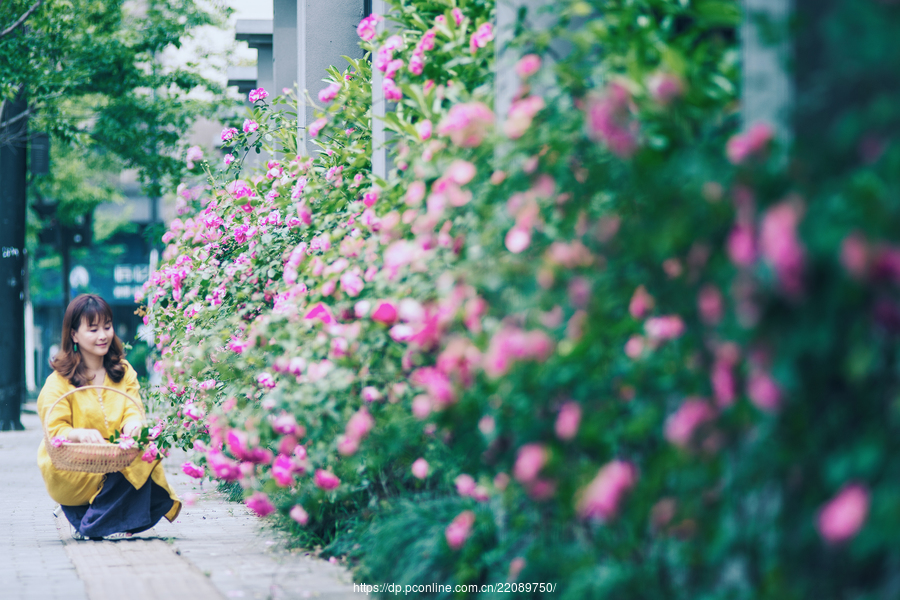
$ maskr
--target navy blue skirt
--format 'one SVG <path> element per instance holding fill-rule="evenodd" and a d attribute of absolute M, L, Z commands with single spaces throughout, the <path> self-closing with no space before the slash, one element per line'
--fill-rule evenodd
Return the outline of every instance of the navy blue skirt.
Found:
<path fill-rule="evenodd" d="M 99 538 L 121 532 L 138 533 L 151 528 L 172 509 L 174 502 L 164 488 L 155 483 L 149 478 L 141 488 L 137 489 L 119 472 L 107 474 L 100 492 L 89 505 L 75 506 L 62 506 L 65 515 L 78 532 L 88 538 Z"/>

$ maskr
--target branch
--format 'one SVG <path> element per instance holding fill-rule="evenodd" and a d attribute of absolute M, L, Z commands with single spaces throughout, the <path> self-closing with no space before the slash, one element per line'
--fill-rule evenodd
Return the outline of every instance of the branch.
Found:
<path fill-rule="evenodd" d="M 34 112 L 34 108 L 28 108 L 28 109 L 19 114 L 18 115 L 0 123 L 0 130 L 7 128 L 14 123 L 29 116 Z"/>
<path fill-rule="evenodd" d="M 44 0 L 37 0 L 18 20 L 6 29 L 0 32 L 0 39 L 1 39 L 11 33 L 25 22 L 42 4 Z"/>

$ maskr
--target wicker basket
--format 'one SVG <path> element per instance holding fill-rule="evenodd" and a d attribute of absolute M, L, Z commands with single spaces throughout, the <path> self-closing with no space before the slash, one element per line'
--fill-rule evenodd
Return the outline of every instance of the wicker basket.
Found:
<path fill-rule="evenodd" d="M 75 443 L 66 441 L 59 446 L 54 446 L 49 437 L 47 423 L 43 423 L 44 444 L 54 467 L 60 470 L 93 473 L 104 473 L 118 472 L 129 466 L 140 454 L 140 448 L 121 449 L 118 445 L 107 442 L 101 443 Z M 143 417 L 143 410 L 139 402 L 126 393 L 114 388 L 103 386 L 84 386 L 70 391 L 58 398 L 46 413 L 48 418 L 58 403 L 70 395 L 83 390 L 96 389 L 111 391 L 122 395 L 129 399 L 140 409 Z"/>

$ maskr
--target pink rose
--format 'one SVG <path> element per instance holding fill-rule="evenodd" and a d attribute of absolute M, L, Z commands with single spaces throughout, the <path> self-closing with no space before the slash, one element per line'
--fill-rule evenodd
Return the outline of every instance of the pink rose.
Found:
<path fill-rule="evenodd" d="M 687 399 L 676 412 L 669 416 L 665 423 L 664 436 L 672 444 L 684 448 L 689 446 L 696 430 L 702 425 L 716 418 L 716 410 L 705 401 L 700 399 Z"/>
<path fill-rule="evenodd" d="M 60 437 L 54 437 L 55 438 L 52 438 L 50 443 L 54 447 L 58 448 L 60 447 L 68 441 L 67 439 Z"/>
<path fill-rule="evenodd" d="M 159 455 L 159 451 L 155 443 L 156 442 L 151 442 L 148 446 L 146 451 L 141 455 L 141 460 L 145 462 L 150 463 L 156 460 Z"/>
<path fill-rule="evenodd" d="M 183 412 L 184 416 L 194 421 L 198 421 L 205 416 L 205 412 L 202 407 L 200 407 L 192 403 L 185 405 Z"/>
<path fill-rule="evenodd" d="M 647 291 L 644 285 L 640 285 L 633 294 L 629 304 L 629 312 L 633 318 L 638 319 L 642 318 L 644 315 L 654 307 L 654 299 Z"/>
<path fill-rule="evenodd" d="M 519 449 L 513 471 L 514 478 L 524 484 L 530 483 L 535 480 L 541 470 L 549 459 L 549 453 L 544 445 L 536 443 L 522 445 Z"/>
<path fill-rule="evenodd" d="M 798 295 L 802 290 L 802 279 L 805 253 L 804 248 L 797 235 L 797 227 L 801 216 L 795 203 L 786 201 L 769 208 L 763 217 L 760 229 L 760 250 L 763 256 L 773 267 L 784 290 L 791 295 Z"/>
<path fill-rule="evenodd" d="M 366 41 L 370 41 L 375 38 L 377 33 L 376 28 L 378 22 L 384 19 L 382 16 L 375 14 L 370 14 L 370 15 L 361 20 L 357 28 L 357 32 L 360 38 Z"/>
<path fill-rule="evenodd" d="M 768 124 L 762 123 L 755 123 L 745 133 L 735 135 L 728 140 L 726 147 L 726 153 L 730 162 L 737 165 L 744 163 L 749 158 L 761 154 L 767 147 L 774 135 L 774 131 Z"/>
<path fill-rule="evenodd" d="M 188 461 L 182 465 L 182 471 L 189 476 L 196 479 L 200 479 L 204 477 L 205 471 L 203 467 L 199 466 L 192 462 Z"/>
<path fill-rule="evenodd" d="M 293 460 L 288 456 L 281 454 L 273 461 L 271 471 L 272 475 L 278 486 L 283 487 L 288 487 L 292 485 L 294 481 L 294 474 L 295 466 Z"/>
<path fill-rule="evenodd" d="M 541 66 L 541 57 L 535 54 L 526 54 L 516 63 L 515 70 L 519 78 L 526 79 L 538 72 Z"/>
<path fill-rule="evenodd" d="M 354 413 L 348 421 L 345 432 L 348 437 L 354 440 L 359 441 L 365 438 L 375 425 L 374 419 L 364 406 Z"/>
<path fill-rule="evenodd" d="M 521 253 L 531 245 L 531 234 L 530 230 L 517 226 L 510 229 L 505 238 L 505 246 L 511 253 L 516 254 Z"/>
<path fill-rule="evenodd" d="M 474 512 L 470 510 L 466 510 L 455 517 L 445 530 L 445 536 L 448 544 L 452 549 L 457 550 L 461 548 L 470 535 L 472 527 L 475 521 L 475 516 Z"/>
<path fill-rule="evenodd" d="M 574 438 L 578 431 L 582 414 L 581 406 L 576 402 L 570 401 L 563 404 L 557 417 L 555 425 L 555 431 L 558 438 L 562 440 L 570 440 Z"/>
<path fill-rule="evenodd" d="M 361 396 L 364 401 L 369 403 L 381 400 L 383 396 L 380 391 L 376 388 L 372 386 L 365 386 L 361 392 Z"/>
<path fill-rule="evenodd" d="M 751 370 L 747 380 L 747 396 L 755 406 L 761 410 L 768 412 L 774 412 L 780 407 L 781 391 L 774 379 L 767 372 L 762 369 L 754 366 Z"/>
<path fill-rule="evenodd" d="M 835 497 L 820 509 L 817 519 L 817 528 L 822 538 L 830 544 L 838 544 L 851 539 L 858 533 L 867 519 L 870 502 L 870 494 L 865 486 L 858 484 L 850 484 L 844 486 Z"/>
<path fill-rule="evenodd" d="M 477 147 L 482 141 L 486 133 L 487 128 L 494 123 L 494 113 L 488 106 L 479 102 L 455 104 L 438 126 L 438 132 L 442 135 L 448 136 L 455 145 L 462 147 Z"/>
<path fill-rule="evenodd" d="M 266 494 L 262 492 L 255 492 L 252 496 L 245 501 L 246 506 L 258 516 L 260 517 L 264 517 L 275 511 L 275 507 L 271 502 Z"/>
<path fill-rule="evenodd" d="M 389 325 L 397 321 L 398 315 L 397 310 L 393 303 L 385 301 L 384 302 L 380 302 L 371 315 L 372 320 Z"/>
<path fill-rule="evenodd" d="M 318 97 L 321 102 L 330 102 L 335 99 L 335 98 L 340 91 L 342 87 L 340 83 L 334 82 L 327 87 L 323 89 L 319 92 Z"/>
<path fill-rule="evenodd" d="M 614 83 L 609 86 L 603 96 L 591 96 L 586 106 L 586 123 L 588 130 L 588 136 L 597 141 L 603 142 L 611 152 L 622 158 L 627 159 L 633 155 L 638 148 L 637 139 L 638 122 L 632 119 L 630 115 L 630 106 L 631 100 L 630 93 L 621 85 Z"/>
<path fill-rule="evenodd" d="M 295 505 L 290 511 L 289 516 L 296 522 L 301 525 L 306 525 L 310 517 L 303 507 L 299 505 Z"/>
<path fill-rule="evenodd" d="M 676 315 L 670 315 L 666 316 L 656 317 L 646 320 L 644 328 L 648 338 L 653 341 L 661 341 L 675 339 L 681 336 L 684 332 L 685 328 L 684 323 L 680 317 Z"/>
<path fill-rule="evenodd" d="M 600 469 L 593 481 L 581 492 L 577 507 L 578 514 L 585 519 L 598 518 L 604 520 L 609 520 L 617 514 L 620 503 L 626 494 L 637 482 L 637 469 L 630 463 L 619 460 L 613 460 Z"/>
<path fill-rule="evenodd" d="M 341 289 L 351 297 L 355 297 L 359 295 L 364 287 L 363 279 L 356 273 L 351 271 L 347 271 L 341 275 L 340 280 Z"/>
<path fill-rule="evenodd" d="M 424 479 L 428 476 L 430 467 L 427 461 L 423 458 L 418 458 L 412 465 L 411 469 L 412 473 L 416 478 L 420 479 Z"/>
<path fill-rule="evenodd" d="M 272 429 L 277 433 L 283 435 L 289 435 L 299 437 L 303 437 L 305 434 L 305 428 L 299 425 L 298 424 L 294 415 L 283 412 L 272 420 Z"/>
<path fill-rule="evenodd" d="M 721 320 L 724 312 L 722 295 L 716 286 L 707 283 L 700 291 L 697 299 L 698 305 L 698 309 L 701 319 L 708 325 L 717 325 Z"/>
<path fill-rule="evenodd" d="M 393 79 L 385 78 L 382 83 L 382 87 L 385 100 L 398 101 L 404 97 L 402 92 Z"/>
<path fill-rule="evenodd" d="M 481 25 L 472 35 L 470 39 L 470 51 L 472 54 L 476 53 L 477 49 L 486 47 L 490 41 L 494 40 L 493 28 L 492 24 L 488 22 Z"/>
<path fill-rule="evenodd" d="M 252 133 L 258 130 L 258 123 L 250 119 L 246 119 L 243 123 L 242 129 L 244 133 Z"/>
<path fill-rule="evenodd" d="M 473 477 L 467 474 L 461 474 L 454 479 L 457 492 L 460 496 L 469 497 L 473 495 L 476 488 L 476 483 Z"/>
<path fill-rule="evenodd" d="M 260 87 L 256 89 L 251 90 L 248 96 L 250 102 L 253 103 L 268 97 L 268 93 L 265 89 Z"/>
<path fill-rule="evenodd" d="M 235 481 L 241 477 L 241 472 L 238 463 L 228 458 L 220 452 L 216 451 L 212 451 L 207 454 L 207 462 L 216 478 L 226 481 Z"/>
<path fill-rule="evenodd" d="M 269 389 L 276 387 L 277 383 L 274 378 L 269 372 L 263 372 L 258 374 L 256 379 L 258 384 L 262 387 Z"/>
<path fill-rule="evenodd" d="M 239 133 L 237 129 L 232 127 L 233 128 L 228 128 L 222 131 L 221 136 L 221 141 L 228 141 L 230 140 Z"/>
<path fill-rule="evenodd" d="M 334 490 L 339 486 L 341 482 L 339 478 L 332 473 L 321 469 L 317 469 L 314 476 L 314 482 L 317 487 L 326 491 Z"/>
<path fill-rule="evenodd" d="M 328 122 L 326 118 L 322 117 L 314 121 L 309 125 L 307 130 L 310 137 L 313 138 L 317 136 L 321 130 Z"/>
<path fill-rule="evenodd" d="M 684 94 L 684 86 L 680 78 L 669 73 L 655 73 L 648 78 L 647 87 L 652 98 L 659 104 L 663 106 L 667 106 Z"/>
<path fill-rule="evenodd" d="M 734 402 L 736 397 L 736 383 L 733 371 L 733 363 L 730 359 L 724 358 L 718 358 L 714 363 L 710 375 L 710 380 L 716 400 L 718 406 L 724 408 L 731 406 Z"/>

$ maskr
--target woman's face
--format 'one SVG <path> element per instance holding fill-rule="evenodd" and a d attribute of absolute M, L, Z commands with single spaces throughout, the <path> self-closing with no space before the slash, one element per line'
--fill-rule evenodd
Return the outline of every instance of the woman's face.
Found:
<path fill-rule="evenodd" d="M 89 323 L 83 318 L 78 329 L 74 331 L 72 336 L 73 342 L 78 344 L 79 350 L 81 352 L 101 357 L 106 355 L 108 351 L 114 335 L 111 321 L 104 321 L 102 317 L 93 323 Z"/>

